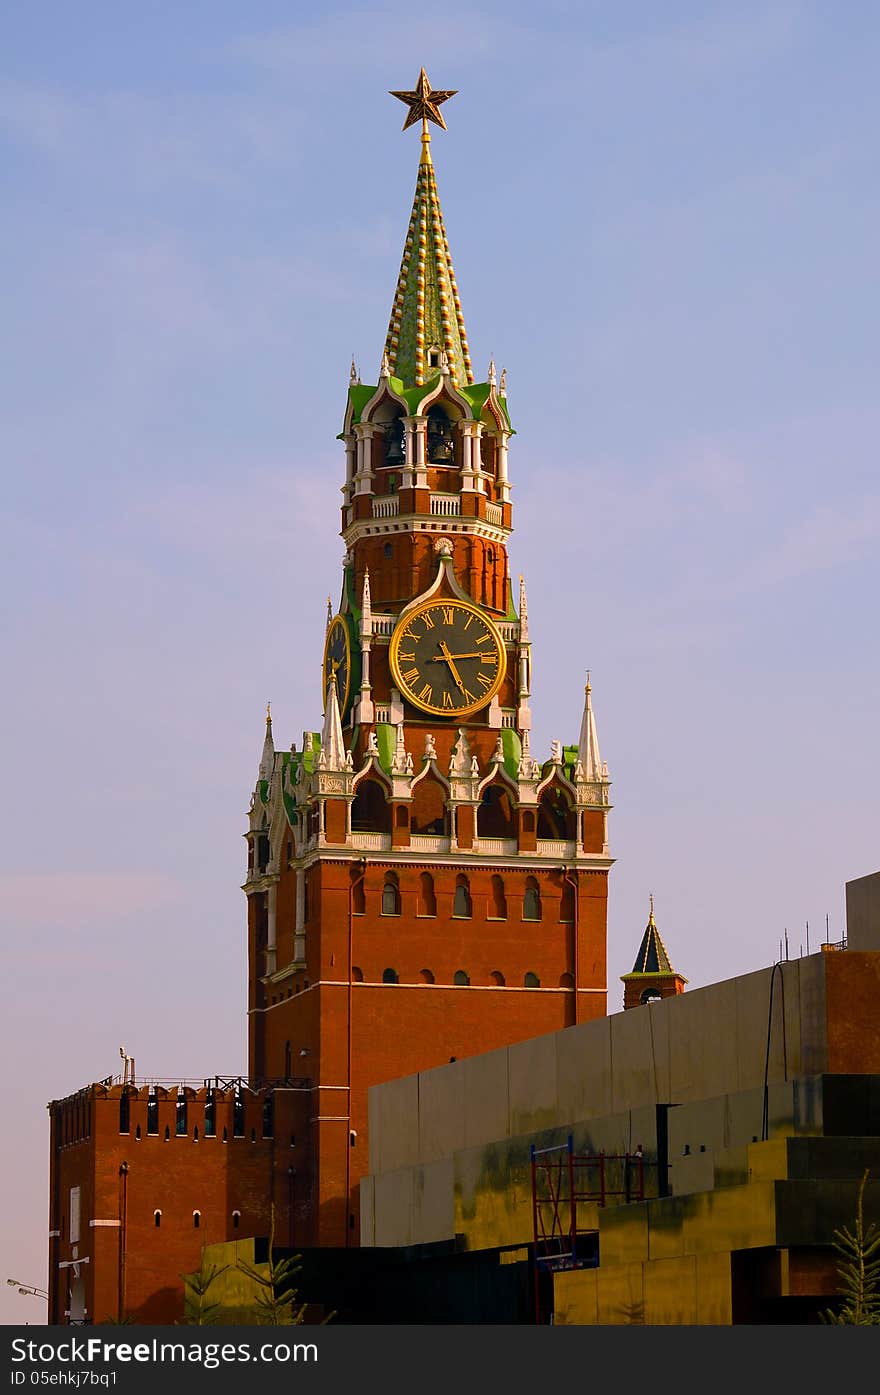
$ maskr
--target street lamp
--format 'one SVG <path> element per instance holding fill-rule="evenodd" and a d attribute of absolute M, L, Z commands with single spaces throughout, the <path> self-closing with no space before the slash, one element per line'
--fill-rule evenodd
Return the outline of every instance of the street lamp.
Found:
<path fill-rule="evenodd" d="M 10 1286 L 17 1287 L 21 1295 L 32 1295 L 48 1301 L 48 1292 L 38 1287 L 25 1284 L 23 1282 L 13 1278 L 8 1278 L 6 1282 Z"/>

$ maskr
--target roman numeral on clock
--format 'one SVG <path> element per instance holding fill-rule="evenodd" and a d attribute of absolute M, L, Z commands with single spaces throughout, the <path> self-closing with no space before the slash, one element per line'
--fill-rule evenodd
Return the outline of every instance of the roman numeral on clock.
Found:
<path fill-rule="evenodd" d="M 429 703 L 432 701 L 432 686 L 426 683 L 418 696 L 421 701 L 425 701 Z"/>
<path fill-rule="evenodd" d="M 443 620 L 446 625 L 451 626 L 454 622 L 454 607 L 443 607 Z"/>
<path fill-rule="evenodd" d="M 442 707 L 445 709 L 453 709 L 454 705 L 450 693 L 444 690 L 442 694 Z"/>
<path fill-rule="evenodd" d="M 478 683 L 480 683 L 484 691 L 488 690 L 491 686 L 492 680 L 489 676 L 479 671 L 476 676 Z"/>
<path fill-rule="evenodd" d="M 415 683 L 421 676 L 417 667 L 413 667 L 412 669 L 402 674 L 404 681 L 410 684 Z"/>

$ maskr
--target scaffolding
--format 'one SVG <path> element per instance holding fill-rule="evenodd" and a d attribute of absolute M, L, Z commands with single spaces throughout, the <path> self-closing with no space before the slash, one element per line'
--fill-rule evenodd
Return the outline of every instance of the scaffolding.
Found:
<path fill-rule="evenodd" d="M 566 1143 L 542 1148 L 530 1147 L 533 1224 L 535 1319 L 539 1325 L 542 1321 L 541 1288 L 546 1274 L 563 1270 L 595 1266 L 598 1262 L 598 1231 L 596 1226 L 582 1223 L 590 1218 L 578 1207 L 582 1203 L 595 1203 L 600 1207 L 644 1200 L 644 1159 L 640 1149 L 633 1154 L 575 1153 L 573 1136 L 569 1135 Z"/>

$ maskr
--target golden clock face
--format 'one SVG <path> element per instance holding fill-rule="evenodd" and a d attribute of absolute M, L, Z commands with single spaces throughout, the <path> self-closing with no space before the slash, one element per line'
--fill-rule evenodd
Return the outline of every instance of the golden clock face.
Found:
<path fill-rule="evenodd" d="M 489 703 L 500 689 L 506 671 L 506 655 L 504 643 L 495 625 L 475 605 L 458 600 L 427 600 L 402 618 L 392 636 L 389 649 L 390 667 L 394 683 L 405 698 L 423 711 L 452 718 L 467 716 Z"/>
<path fill-rule="evenodd" d="M 350 643 L 347 625 L 341 616 L 337 614 L 331 622 L 326 635 L 323 665 L 323 685 L 322 704 L 325 699 L 331 676 L 335 676 L 340 713 L 344 715 L 349 694 L 351 666 L 350 659 Z"/>

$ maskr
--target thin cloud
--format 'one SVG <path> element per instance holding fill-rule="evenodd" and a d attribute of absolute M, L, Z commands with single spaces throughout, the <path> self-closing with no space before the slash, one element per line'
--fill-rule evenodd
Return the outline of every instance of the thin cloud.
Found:
<path fill-rule="evenodd" d="M 795 523 L 785 534 L 780 543 L 770 549 L 747 568 L 736 589 L 740 591 L 751 591 L 785 583 L 791 580 L 861 560 L 874 550 L 880 537 L 880 494 L 865 497 L 858 508 L 843 513 L 826 507 L 815 510 L 812 515 Z"/>
<path fill-rule="evenodd" d="M 174 900 L 180 893 L 180 884 L 170 876 L 135 873 L 49 873 L 42 870 L 39 875 L 39 895 L 34 895 L 34 875 L 14 873 L 0 875 L 0 904 L 6 924 L 19 930 L 50 926 L 58 930 L 71 930 L 86 924 L 95 929 L 147 910 L 153 910 Z"/>

